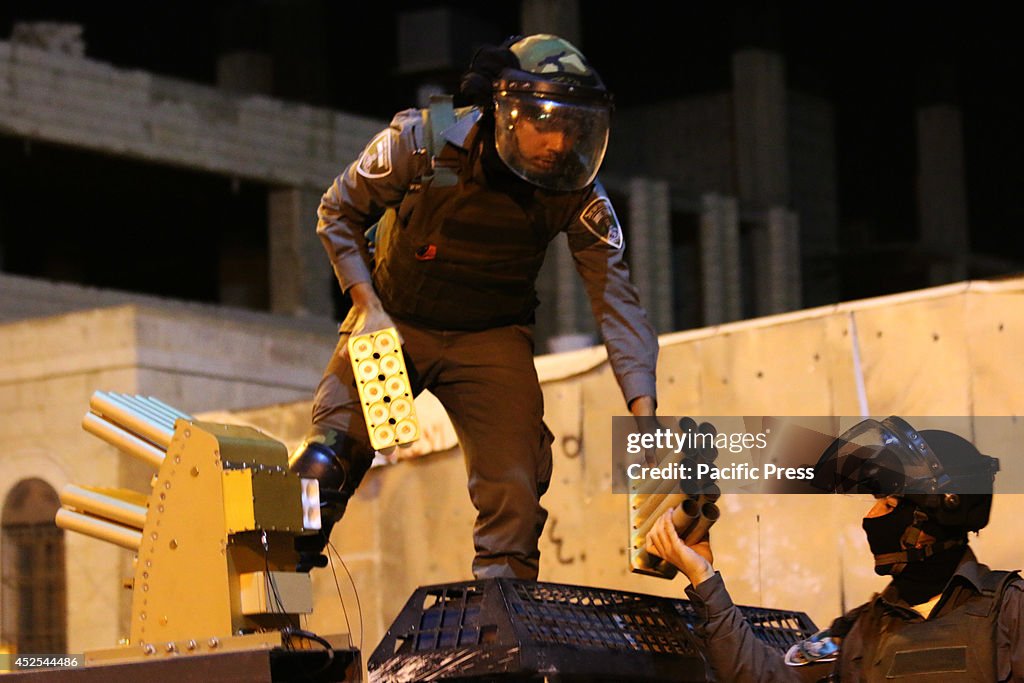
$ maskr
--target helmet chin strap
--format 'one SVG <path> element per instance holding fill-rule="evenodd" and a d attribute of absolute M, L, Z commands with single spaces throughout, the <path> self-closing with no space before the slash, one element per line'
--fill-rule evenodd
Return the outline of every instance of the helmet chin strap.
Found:
<path fill-rule="evenodd" d="M 928 519 L 928 514 L 918 508 L 914 513 L 914 520 L 911 525 L 907 526 L 901 538 L 901 545 L 904 551 L 875 555 L 875 568 L 892 566 L 887 573 L 897 577 L 906 567 L 908 563 L 922 561 L 941 551 L 960 546 L 966 545 L 965 538 L 948 539 L 942 542 L 934 541 L 925 543 L 918 547 L 919 540 L 923 532 L 922 526 Z"/>

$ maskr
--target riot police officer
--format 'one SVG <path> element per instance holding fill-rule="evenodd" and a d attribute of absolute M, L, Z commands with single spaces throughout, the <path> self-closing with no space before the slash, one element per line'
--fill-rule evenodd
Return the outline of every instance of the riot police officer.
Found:
<path fill-rule="evenodd" d="M 476 509 L 474 576 L 537 578 L 539 553 L 537 543 L 547 515 L 539 501 L 551 478 L 551 434 L 543 423 L 542 397 L 534 366 L 532 328 L 536 300 L 535 282 L 549 242 L 564 231 L 587 293 L 614 372 L 632 414 L 654 415 L 657 339 L 637 298 L 623 255 L 623 234 L 610 201 L 595 179 L 608 143 L 611 97 L 597 73 L 573 45 L 554 35 L 533 35 L 477 52 L 460 92 L 473 106 L 456 109 L 442 100 L 425 110 L 403 110 L 332 183 L 322 198 L 317 229 L 343 290 L 352 296 L 352 310 L 340 327 L 341 339 L 315 395 L 311 433 L 291 459 L 292 470 L 320 479 L 325 498 L 325 532 L 302 548 L 305 568 L 321 559 L 318 553 L 373 459 L 347 356 L 347 337 L 395 326 L 400 333 L 414 391 L 429 388 L 448 411 L 466 459 L 470 497 Z M 364 233 L 376 222 L 372 260 Z"/>
<path fill-rule="evenodd" d="M 696 632 L 703 639 L 717 680 L 738 681 L 1024 681 L 1024 638 L 1020 637 L 1024 610 L 1024 584 L 1016 572 L 994 571 L 979 563 L 968 546 L 968 532 L 981 530 L 988 523 L 997 459 L 982 455 L 969 442 L 946 430 L 915 431 L 905 420 L 893 416 L 882 421 L 865 420 L 839 438 L 820 460 L 816 469 L 817 483 L 832 492 L 870 492 L 877 498 L 862 520 L 878 574 L 894 577 L 886 590 L 832 623 L 831 627 L 798 644 L 783 657 L 757 639 L 727 593 L 721 575 L 714 571 L 709 540 L 688 547 L 678 538 L 668 512 L 649 534 L 647 550 L 677 566 L 692 582 L 686 591 L 703 620 Z"/>

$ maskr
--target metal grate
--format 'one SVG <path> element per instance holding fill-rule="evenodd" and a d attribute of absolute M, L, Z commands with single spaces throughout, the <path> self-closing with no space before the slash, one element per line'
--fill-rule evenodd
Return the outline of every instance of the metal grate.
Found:
<path fill-rule="evenodd" d="M 794 644 L 807 638 L 818 630 L 815 625 L 805 613 L 746 606 L 738 606 L 741 612 L 749 624 L 756 637 L 772 647 L 784 653 Z M 680 615 L 692 629 L 701 620 L 688 600 L 674 600 L 674 604 Z"/>
<path fill-rule="evenodd" d="M 399 636 L 400 643 L 396 653 L 420 652 L 479 645 L 493 642 L 497 629 L 497 625 L 480 623 L 484 591 L 478 586 L 471 585 L 462 587 L 444 587 L 427 591 L 417 629 L 411 633 Z"/>
<path fill-rule="evenodd" d="M 575 586 L 521 582 L 513 584 L 514 589 L 509 595 L 511 611 L 519 618 L 514 621 L 537 645 L 556 644 L 582 648 L 684 655 L 695 653 L 684 634 L 688 624 L 671 607 L 671 603 L 663 598 Z"/>

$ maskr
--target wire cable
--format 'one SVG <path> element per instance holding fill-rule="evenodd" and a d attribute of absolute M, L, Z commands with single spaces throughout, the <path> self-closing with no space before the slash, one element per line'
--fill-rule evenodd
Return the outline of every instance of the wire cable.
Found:
<path fill-rule="evenodd" d="M 326 672 L 332 667 L 334 659 L 334 648 L 327 640 L 316 634 L 310 631 L 289 626 L 287 626 L 280 632 L 285 636 L 288 643 L 287 650 L 294 650 L 291 645 L 291 640 L 295 637 L 301 638 L 315 642 L 323 647 L 327 655 L 327 659 L 324 665 L 307 675 L 311 680 Z"/>
<path fill-rule="evenodd" d="M 287 616 L 283 604 L 277 585 L 270 568 L 269 557 L 269 543 L 266 531 L 261 531 L 261 541 L 264 552 L 265 567 L 264 578 L 264 589 L 269 604 L 272 596 L 276 605 L 269 605 L 271 615 L 277 614 Z M 291 650 L 291 641 L 286 639 L 285 646 L 286 650 Z M 285 628 L 292 628 L 288 626 Z"/>
<path fill-rule="evenodd" d="M 352 637 L 352 624 L 348 620 L 348 609 L 345 605 L 345 599 L 341 594 L 341 585 L 338 581 L 338 573 L 334 567 L 334 560 L 329 551 L 328 558 L 331 564 L 331 573 L 334 574 L 334 586 L 338 593 L 338 601 L 341 605 L 341 611 L 345 616 L 345 628 L 348 629 L 348 636 L 351 641 Z M 359 651 L 362 652 L 362 631 L 360 626 L 359 635 Z M 337 555 L 338 551 L 331 545 L 331 549 Z M 355 597 L 356 604 L 358 604 L 359 597 L 357 594 Z M 352 589 L 355 589 L 354 584 Z"/>
<path fill-rule="evenodd" d="M 359 640 L 359 650 L 362 651 L 363 647 L 363 638 L 364 634 L 363 615 L 358 591 L 352 575 L 340 554 L 332 543 L 328 542 L 328 547 L 333 554 L 337 557 L 347 575 L 353 591 L 356 600 L 360 631 Z M 345 613 L 346 623 L 348 624 L 348 617 L 343 600 L 341 600 L 342 608 Z M 340 600 L 341 594 L 340 585 L 338 589 Z M 336 573 L 335 574 L 335 582 L 338 583 Z M 351 626 L 348 625 L 349 631 L 351 635 Z M 332 561 L 332 572 L 334 572 L 334 566 Z"/>

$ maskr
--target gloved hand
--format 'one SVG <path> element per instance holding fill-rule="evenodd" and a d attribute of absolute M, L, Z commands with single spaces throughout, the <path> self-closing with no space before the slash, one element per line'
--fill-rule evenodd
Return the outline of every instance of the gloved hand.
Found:
<path fill-rule="evenodd" d="M 508 49 L 519 37 L 515 36 L 507 40 L 500 46 L 484 46 L 478 49 L 471 60 L 469 68 L 462 76 L 458 97 L 456 102 L 458 106 L 474 105 L 486 108 L 493 106 L 493 82 L 499 78 L 502 71 L 507 68 L 520 69 L 518 58 Z"/>
<path fill-rule="evenodd" d="M 322 531 L 316 535 L 302 536 L 295 537 L 294 541 L 295 549 L 298 553 L 299 557 L 296 567 L 296 572 L 308 572 L 315 567 L 324 568 L 328 563 L 328 558 L 322 553 L 327 543 Z"/>

